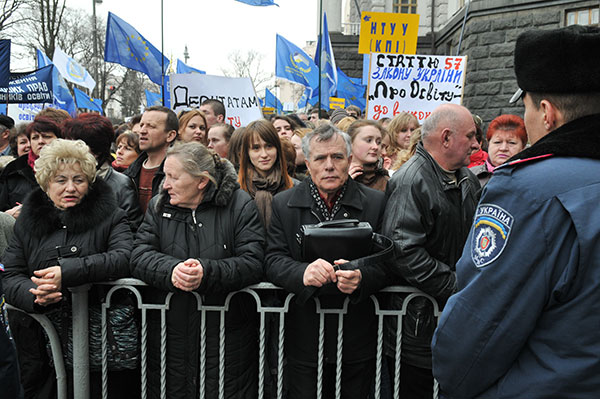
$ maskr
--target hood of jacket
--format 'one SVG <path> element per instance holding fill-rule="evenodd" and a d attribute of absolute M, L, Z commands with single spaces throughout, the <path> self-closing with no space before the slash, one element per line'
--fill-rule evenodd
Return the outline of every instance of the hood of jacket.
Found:
<path fill-rule="evenodd" d="M 32 191 L 25 199 L 19 220 L 23 223 L 23 227 L 34 237 L 41 237 L 66 226 L 68 230 L 74 233 L 81 233 L 97 227 L 101 223 L 119 207 L 108 184 L 101 179 L 97 179 L 90 187 L 88 192 L 79 204 L 63 211 L 56 207 L 45 192 L 39 187 Z"/>
<path fill-rule="evenodd" d="M 214 178 L 217 183 L 216 185 L 211 181 L 207 186 L 201 204 L 209 204 L 220 207 L 226 206 L 232 198 L 235 191 L 240 188 L 236 171 L 233 165 L 227 159 L 221 159 L 215 162 L 215 174 Z M 170 201 L 170 196 L 167 191 L 163 188 L 161 183 L 161 191 L 158 199 L 156 203 L 157 210 L 162 210 Z"/>

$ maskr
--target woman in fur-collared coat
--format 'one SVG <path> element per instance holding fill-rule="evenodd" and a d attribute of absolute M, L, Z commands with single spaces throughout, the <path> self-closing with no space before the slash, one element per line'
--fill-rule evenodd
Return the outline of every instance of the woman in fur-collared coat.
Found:
<path fill-rule="evenodd" d="M 89 283 L 118 279 L 129 274 L 128 266 L 133 239 L 126 215 L 117 205 L 110 188 L 104 181 L 95 178 L 96 162 L 89 149 L 82 141 L 72 141 L 56 139 L 42 150 L 34 166 L 39 187 L 33 190 L 25 200 L 20 215 L 15 224 L 14 234 L 2 259 L 6 269 L 3 283 L 7 302 L 29 313 L 47 313 L 58 328 L 70 324 L 70 309 L 69 288 Z M 38 325 L 28 317 L 15 312 L 19 320 L 14 323 L 11 314 L 11 323 L 17 347 L 26 397 L 44 397 L 43 391 L 52 392 L 52 374 L 47 364 L 43 364 L 45 340 Z M 92 397 L 99 393 L 100 385 L 95 383 L 92 375 Z M 90 306 L 98 303 L 94 288 L 90 293 Z M 67 336 L 65 331 L 63 342 L 65 352 Z M 62 323 L 63 318 L 69 322 Z"/>

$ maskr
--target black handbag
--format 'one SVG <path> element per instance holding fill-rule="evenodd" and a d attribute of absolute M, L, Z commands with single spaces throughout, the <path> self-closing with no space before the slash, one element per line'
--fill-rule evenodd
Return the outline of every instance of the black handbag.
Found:
<path fill-rule="evenodd" d="M 302 233 L 302 260 L 310 263 L 319 258 L 321 258 L 332 264 L 335 260 L 342 259 L 351 260 L 360 258 L 371 254 L 372 250 L 372 239 L 373 231 L 371 225 L 367 222 L 361 222 L 355 219 L 348 220 L 337 220 L 322 222 L 317 224 L 303 225 L 301 229 Z"/>
<path fill-rule="evenodd" d="M 394 245 L 392 240 L 382 235 L 373 232 L 369 222 L 363 222 L 353 219 L 328 221 L 313 225 L 302 225 L 300 241 L 301 246 L 302 260 L 310 263 L 319 258 L 323 259 L 332 264 L 336 260 L 346 258 L 349 262 L 334 266 L 334 270 L 355 270 L 370 265 L 387 261 L 394 256 Z M 314 287 L 306 287 L 296 298 L 297 303 L 303 303 L 318 292 L 326 293 L 337 288 L 328 290 L 326 286 L 321 289 Z"/>

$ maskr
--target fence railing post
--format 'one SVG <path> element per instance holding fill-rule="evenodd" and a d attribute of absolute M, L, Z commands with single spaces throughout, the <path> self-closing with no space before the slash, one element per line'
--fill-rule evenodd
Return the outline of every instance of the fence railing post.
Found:
<path fill-rule="evenodd" d="M 80 399 L 89 399 L 90 395 L 89 362 L 89 328 L 88 323 L 89 319 L 88 302 L 88 292 L 91 286 L 90 284 L 71 288 L 70 290 L 72 294 L 72 309 L 73 353 L 73 383 L 74 397 Z"/>

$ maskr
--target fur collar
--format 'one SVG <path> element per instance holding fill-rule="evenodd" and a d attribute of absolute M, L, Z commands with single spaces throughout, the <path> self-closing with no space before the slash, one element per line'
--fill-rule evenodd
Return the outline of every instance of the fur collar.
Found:
<path fill-rule="evenodd" d="M 216 186 L 211 181 L 207 186 L 201 205 L 210 203 L 215 206 L 222 207 L 226 206 L 230 201 L 235 191 L 240 188 L 238 181 L 237 182 L 238 177 L 234 167 L 227 159 L 220 159 L 220 161 L 216 162 L 215 174 Z M 170 203 L 170 197 L 167 191 L 163 189 L 161 183 L 161 191 L 159 195 L 159 198 L 156 203 L 156 207 L 157 211 L 161 211 L 164 207 Z"/>
<path fill-rule="evenodd" d="M 57 209 L 44 191 L 39 186 L 26 197 L 18 222 L 23 223 L 23 227 L 34 237 L 42 237 L 66 226 L 69 232 L 78 234 L 94 228 L 103 222 L 109 215 L 113 214 L 118 205 L 111 189 L 107 183 L 99 178 L 91 185 L 88 193 L 78 205 L 63 211 Z"/>
<path fill-rule="evenodd" d="M 509 165 L 513 162 L 551 154 L 555 156 L 600 159 L 600 114 L 596 114 L 583 117 L 567 123 L 545 136 L 533 145 L 513 157 L 508 163 Z"/>

